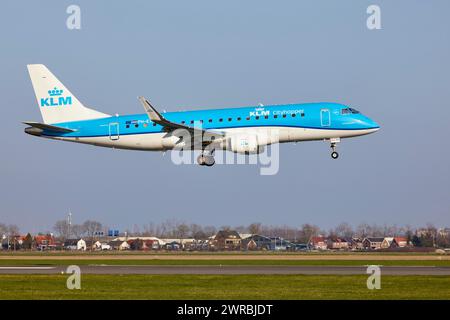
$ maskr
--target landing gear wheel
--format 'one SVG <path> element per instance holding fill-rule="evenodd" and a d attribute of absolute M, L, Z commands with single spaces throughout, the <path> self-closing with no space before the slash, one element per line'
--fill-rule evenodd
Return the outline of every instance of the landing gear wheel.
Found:
<path fill-rule="evenodd" d="M 198 164 L 202 166 L 207 166 L 209 167 L 214 165 L 215 164 L 215 160 L 213 156 L 209 155 L 199 155 L 197 159 Z"/>
<path fill-rule="evenodd" d="M 199 155 L 197 159 L 197 163 L 202 166 L 205 165 L 206 161 L 205 163 L 205 157 L 203 155 Z"/>
<path fill-rule="evenodd" d="M 204 157 L 205 159 L 205 165 L 209 167 L 214 165 L 215 164 L 215 160 L 213 156 L 208 156 Z"/>
<path fill-rule="evenodd" d="M 331 153 L 331 157 L 334 159 L 337 159 L 339 156 L 338 152 L 334 151 Z"/>

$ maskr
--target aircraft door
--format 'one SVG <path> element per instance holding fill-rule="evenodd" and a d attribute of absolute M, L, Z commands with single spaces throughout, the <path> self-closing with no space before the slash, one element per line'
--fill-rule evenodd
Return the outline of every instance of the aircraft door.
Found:
<path fill-rule="evenodd" d="M 110 123 L 109 126 L 109 136 L 110 140 L 119 140 L 120 136 L 119 131 L 119 123 Z"/>
<path fill-rule="evenodd" d="M 331 123 L 330 109 L 321 109 L 320 114 L 321 122 L 321 126 L 324 127 L 329 127 Z"/>

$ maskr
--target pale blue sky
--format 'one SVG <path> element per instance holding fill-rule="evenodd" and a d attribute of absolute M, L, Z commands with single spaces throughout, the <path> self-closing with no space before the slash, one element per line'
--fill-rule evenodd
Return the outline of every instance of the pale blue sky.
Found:
<path fill-rule="evenodd" d="M 448 1 L 224 1 L 34 1 L 3 1 L 0 13 L 0 52 L 2 124 L 0 128 L 1 159 L 0 172 L 0 222 L 18 224 L 23 231 L 49 231 L 56 220 L 64 218 L 70 207 L 76 222 L 95 219 L 120 229 L 171 219 L 202 224 L 243 225 L 256 221 L 271 224 L 296 226 L 307 222 L 317 224 L 326 229 L 340 222 L 420 225 L 428 222 L 450 226 L 450 153 L 448 145 L 450 110 L 450 26 Z M 339 146 L 341 156 L 337 162 L 330 159 L 329 145 L 323 142 L 281 145 L 280 172 L 274 176 L 260 176 L 258 166 L 218 166 L 211 168 L 192 166 L 176 166 L 163 154 L 113 150 L 35 138 L 23 133 L 22 120 L 41 120 L 26 68 L 29 63 L 45 63 L 84 104 L 107 113 L 139 113 L 143 110 L 136 97 L 143 94 L 160 108 L 170 111 L 191 108 L 222 107 L 320 101 L 332 101 L 352 105 L 381 124 L 382 128 L 377 134 L 343 141 Z M 81 31 L 69 31 L 65 25 L 67 5 L 75 3 L 82 8 L 82 27 Z M 366 7 L 374 3 L 380 5 L 382 12 L 382 30 L 370 31 L 366 28 Z"/>

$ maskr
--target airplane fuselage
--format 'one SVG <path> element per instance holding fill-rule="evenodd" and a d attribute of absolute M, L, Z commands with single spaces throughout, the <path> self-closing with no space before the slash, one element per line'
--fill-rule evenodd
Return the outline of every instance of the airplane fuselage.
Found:
<path fill-rule="evenodd" d="M 291 142 L 356 137 L 374 132 L 379 129 L 379 125 L 372 120 L 353 109 L 341 104 L 333 103 L 306 103 L 304 104 L 293 104 L 236 108 L 220 109 L 209 109 L 163 113 L 164 117 L 172 122 L 190 127 L 200 127 L 205 130 L 218 130 L 231 136 L 235 134 L 249 134 L 268 137 L 268 132 L 276 131 L 277 141 L 265 140 L 260 142 L 263 146 L 276 142 Z M 28 133 L 42 137 L 121 149 L 163 151 L 173 149 L 179 139 L 175 137 L 168 135 L 163 126 L 151 121 L 147 114 L 114 116 L 98 119 L 57 123 L 57 126 L 75 130 L 71 132 L 57 132 L 43 130 L 39 132 L 28 131 Z"/>

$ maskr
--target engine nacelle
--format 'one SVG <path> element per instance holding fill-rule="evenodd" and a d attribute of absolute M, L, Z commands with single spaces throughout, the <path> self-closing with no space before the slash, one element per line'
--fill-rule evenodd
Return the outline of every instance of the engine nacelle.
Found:
<path fill-rule="evenodd" d="M 264 146 L 260 146 L 258 143 L 258 139 L 256 135 L 251 135 L 244 134 L 238 135 L 233 136 L 230 140 L 229 150 L 236 153 L 245 154 L 256 154 L 260 153 L 264 151 Z"/>

